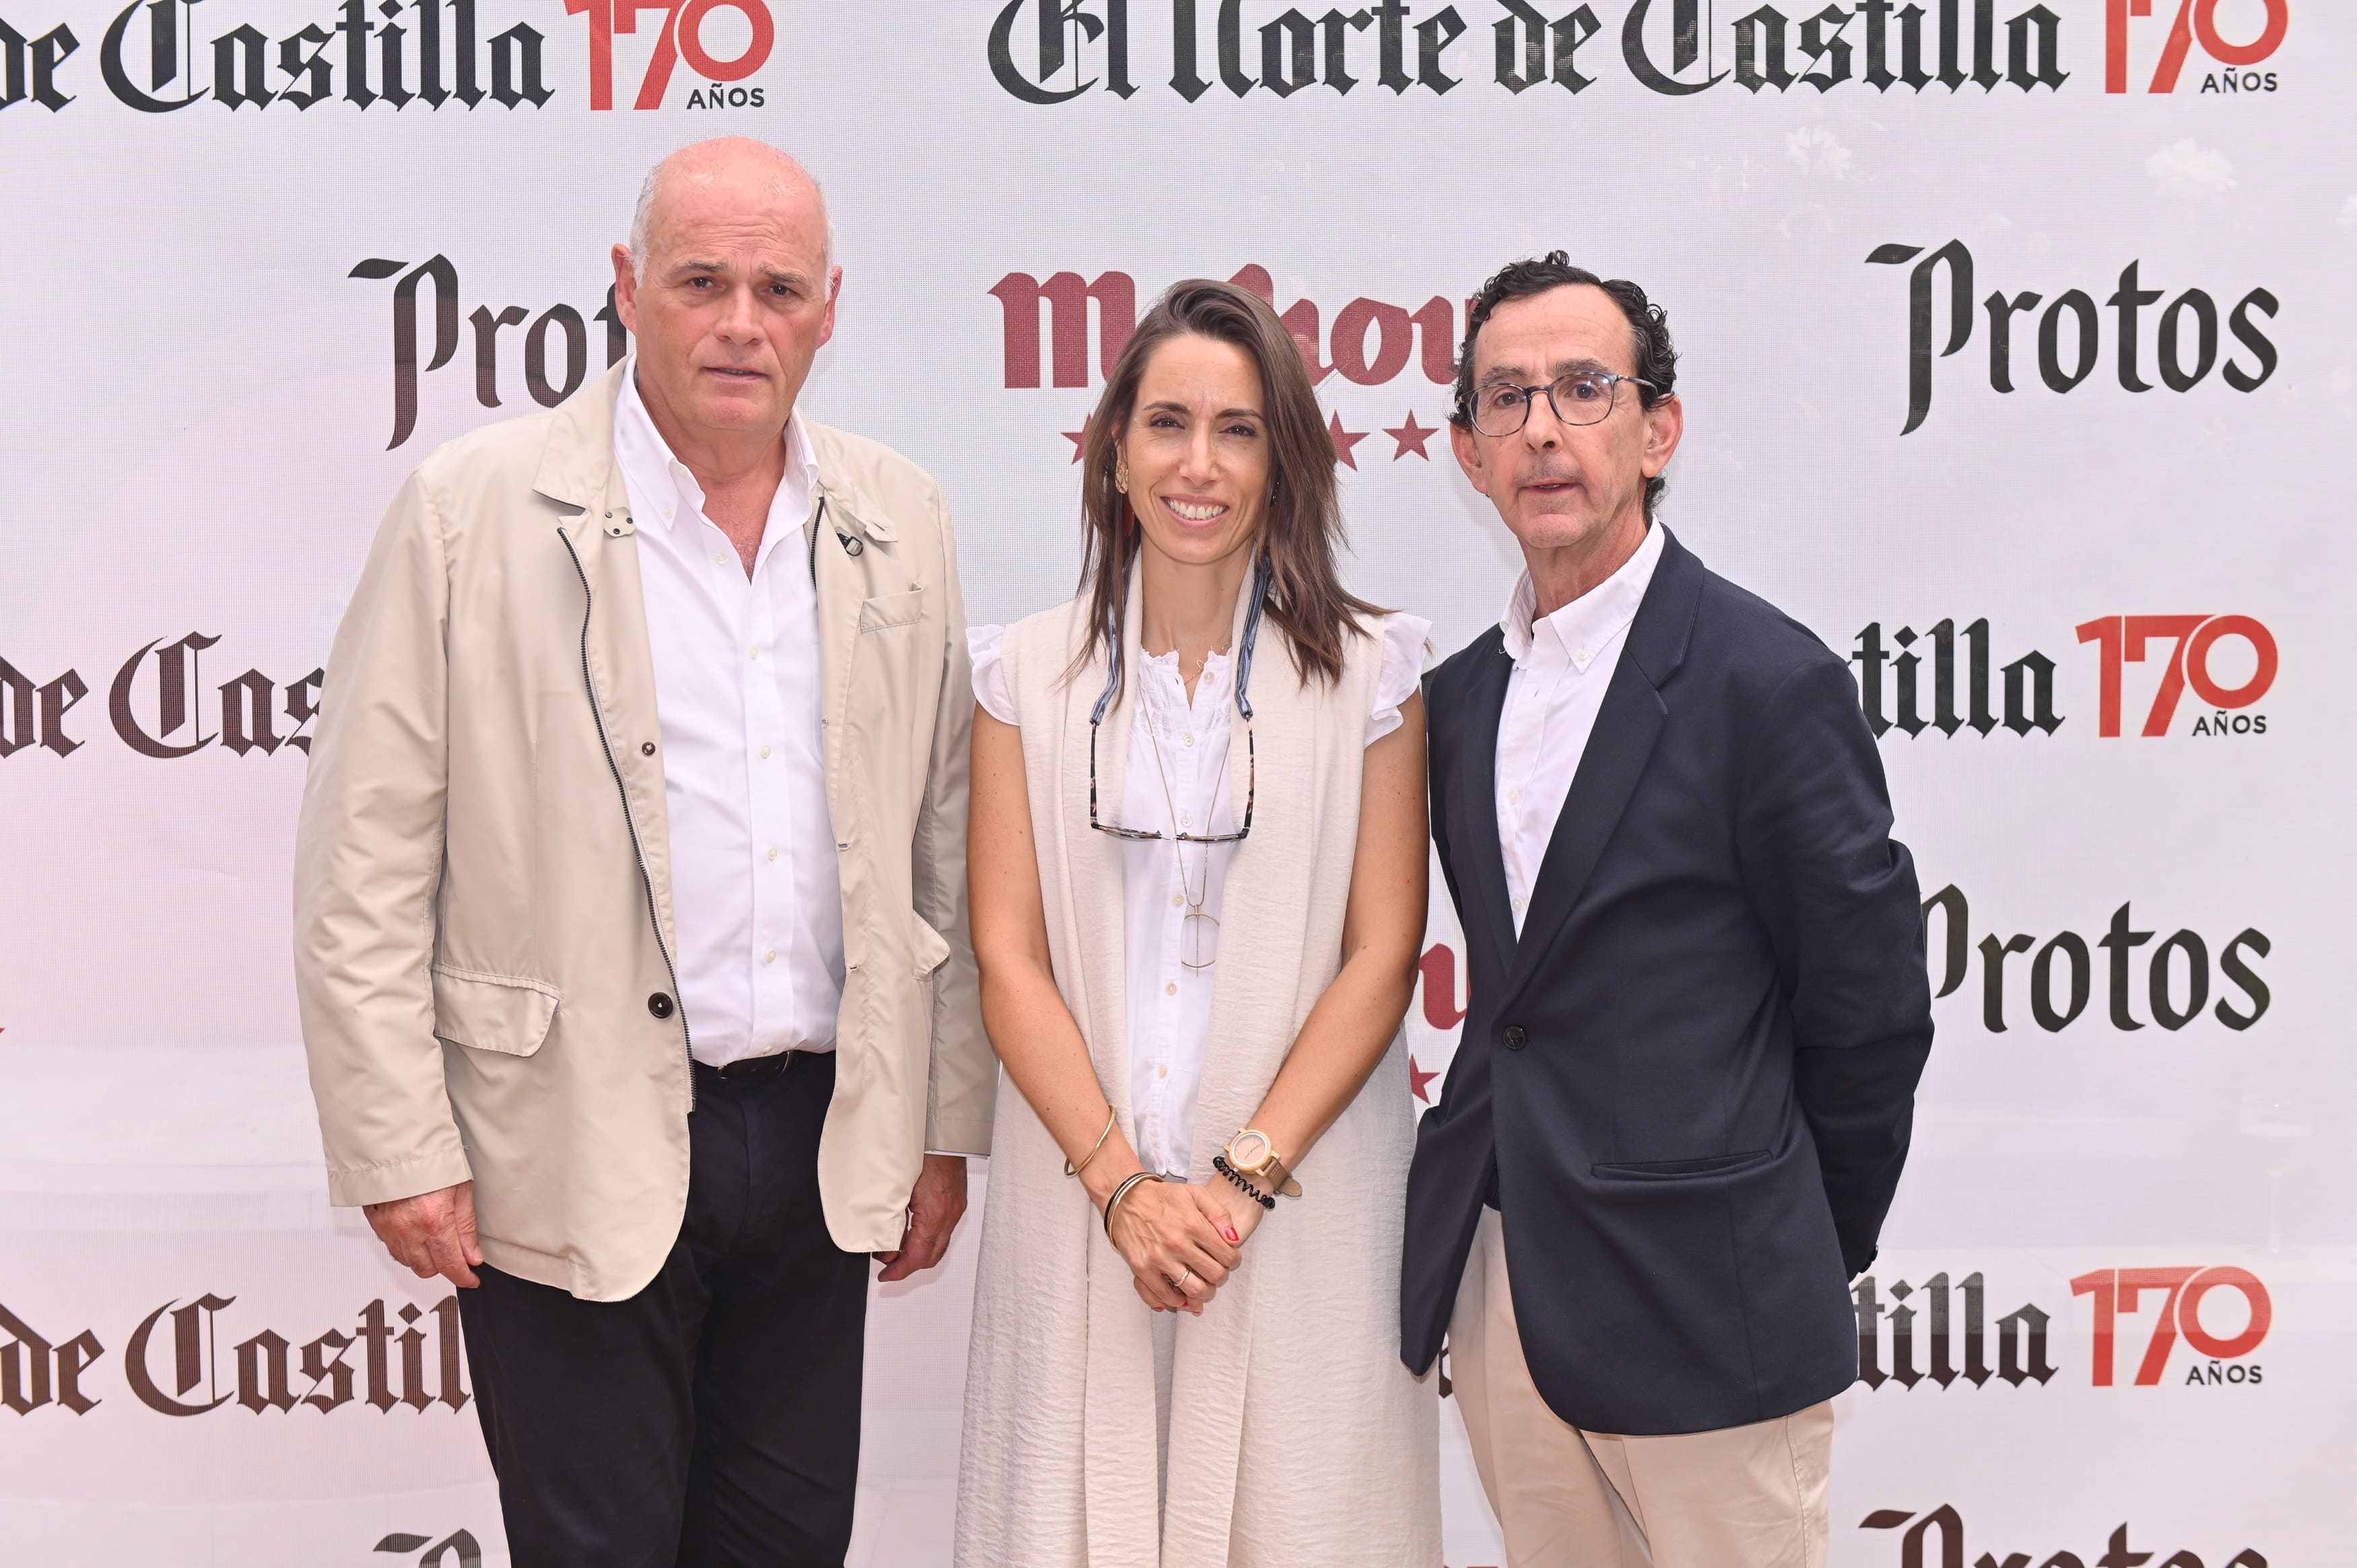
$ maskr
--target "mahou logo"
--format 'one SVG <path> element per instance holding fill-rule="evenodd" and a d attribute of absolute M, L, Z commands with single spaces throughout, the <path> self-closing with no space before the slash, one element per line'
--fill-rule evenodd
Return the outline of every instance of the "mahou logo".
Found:
<path fill-rule="evenodd" d="M 2166 94 L 2177 91 L 2197 43 L 2206 62 L 2223 68 L 2202 70 L 2199 92 L 2276 92 L 2279 84 L 2276 71 L 2254 69 L 2271 59 L 2285 40 L 2290 24 L 2290 0 L 2163 0 L 2162 16 L 2171 16 L 2145 93 Z M 2106 0 L 2105 48 L 2105 92 L 2115 94 L 2131 93 L 2132 48 L 2138 40 L 2136 20 L 2156 17 L 2154 0 Z M 2222 5 L 2247 19 L 2255 12 L 2259 30 L 2248 39 L 2230 39 L 2219 25 Z"/>
<path fill-rule="evenodd" d="M 1099 91 L 1127 100 L 1137 92 L 1130 48 L 1137 28 L 1168 38 L 1169 89 L 1187 102 L 1265 92 L 1282 99 L 1312 90 L 1345 96 L 1364 86 L 1399 97 L 1455 91 L 1487 63 L 1493 85 L 1513 94 L 1549 85 L 1577 95 L 1616 67 L 1649 92 L 1684 98 L 1731 83 L 1753 95 L 1854 89 L 1996 92 L 1999 89 L 2059 91 L 2070 75 L 2060 67 L 2061 16 L 2035 3 L 2000 20 L 1995 0 L 1870 0 L 1785 9 L 1746 0 L 1723 19 L 1715 0 L 1630 0 L 1611 21 L 1592 4 L 1573 4 L 1551 17 L 1539 0 L 1495 0 L 1487 52 L 1459 6 L 1392 0 L 1317 17 L 1273 0 L 1247 10 L 1246 0 L 1006 0 L 987 34 L 988 64 L 1001 90 L 1023 102 L 1052 106 Z"/>
<path fill-rule="evenodd" d="M 2269 715 L 2260 705 L 2276 682 L 2281 652 L 2270 628 L 2247 614 L 2104 615 L 2076 626 L 2076 641 L 2096 650 L 2096 732 L 2101 738 L 2123 738 L 2132 720 L 2138 737 L 2256 737 L 2269 734 Z M 2052 735 L 2067 722 L 2056 705 L 2057 659 L 2033 648 L 1998 665 L 1989 619 L 1949 618 L 1921 627 L 1869 622 L 1857 633 L 1849 661 L 1857 671 L 1862 709 L 1876 737 L 1953 737 L 1967 730 L 1979 736 Z"/>
<path fill-rule="evenodd" d="M 1310 298 L 1283 303 L 1266 267 L 1248 263 L 1229 280 L 1260 295 L 1276 308 L 1316 385 L 1335 375 L 1361 387 L 1385 387 L 1404 378 L 1446 408 L 1453 379 L 1458 305 L 1441 294 L 1412 305 L 1360 296 L 1333 308 Z M 1135 328 L 1139 288 L 1132 274 L 1109 270 L 1090 280 L 1074 271 L 1058 271 L 1042 277 L 1028 272 L 1009 272 L 986 292 L 1001 305 L 1004 386 L 1011 390 L 1041 388 L 1043 372 L 1057 388 L 1082 388 L 1111 370 Z M 1400 427 L 1380 427 L 1392 442 L 1391 461 L 1413 456 L 1432 461 L 1428 445 L 1443 424 L 1422 424 L 1412 406 Z M 1353 468 L 1360 467 L 1358 446 L 1372 433 L 1348 429 L 1339 410 L 1330 413 L 1328 429 L 1338 460 Z M 1069 431 L 1075 462 L 1084 432 Z"/>

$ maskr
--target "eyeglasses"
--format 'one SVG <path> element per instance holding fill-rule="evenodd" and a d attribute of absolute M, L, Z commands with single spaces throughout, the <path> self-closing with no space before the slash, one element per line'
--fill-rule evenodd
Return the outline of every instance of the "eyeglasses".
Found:
<path fill-rule="evenodd" d="M 1256 789 L 1256 767 L 1252 720 L 1248 709 L 1243 714 L 1247 750 L 1247 793 L 1241 827 L 1233 832 L 1200 835 L 1182 831 L 1169 835 L 1158 830 L 1137 830 L 1099 821 L 1096 746 L 1100 719 L 1091 719 L 1089 786 L 1089 822 L 1092 829 L 1119 838 L 1135 841 L 1156 841 L 1168 838 L 1179 843 L 1209 844 L 1241 842 L 1248 836 L 1252 826 Z"/>
<path fill-rule="evenodd" d="M 1121 629 L 1117 624 L 1109 629 L 1110 669 L 1108 681 L 1091 713 L 1088 788 L 1089 826 L 1093 830 L 1133 842 L 1162 840 L 1208 844 L 1242 842 L 1251 832 L 1256 791 L 1256 756 L 1253 729 L 1254 712 L 1248 693 L 1254 650 L 1273 571 L 1268 558 L 1264 553 L 1257 564 L 1236 664 L 1236 703 L 1244 725 L 1247 751 L 1247 790 L 1241 826 L 1234 832 L 1213 834 L 1137 830 L 1099 821 L 1097 738 L 1102 721 L 1120 684 L 1123 666 Z"/>
<path fill-rule="evenodd" d="M 1598 424 L 1613 411 L 1619 383 L 1627 381 L 1651 390 L 1654 384 L 1641 378 L 1603 371 L 1582 371 L 1567 373 L 1544 387 L 1494 383 L 1477 388 L 1468 413 L 1471 424 L 1480 434 L 1493 437 L 1508 436 L 1523 430 L 1538 394 L 1544 392 L 1556 419 L 1569 427 Z"/>

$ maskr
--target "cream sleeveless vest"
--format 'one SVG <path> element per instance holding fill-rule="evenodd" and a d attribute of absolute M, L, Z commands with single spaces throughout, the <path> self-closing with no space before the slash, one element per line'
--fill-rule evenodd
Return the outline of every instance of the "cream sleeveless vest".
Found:
<path fill-rule="evenodd" d="M 1151 1317 L 1081 1184 L 1061 1176 L 1063 1154 L 1011 1084 L 999 1095 L 984 1219 L 966 1395 L 955 1563 L 974 1568 L 1438 1568 L 1437 1386 L 1408 1375 L 1398 1357 L 1396 1307 L 1405 1177 L 1413 1144 L 1404 1040 L 1396 1039 L 1365 1087 L 1297 1169 L 1306 1196 L 1281 1202 L 1246 1244 L 1244 1262 L 1201 1316 L 1178 1319 L 1165 1510 L 1159 1505 Z M 1211 1180 L 1211 1159 L 1256 1110 L 1312 1007 L 1337 973 L 1361 800 L 1366 723 L 1381 663 L 1380 628 L 1349 642 L 1343 675 L 1333 685 L 1300 684 L 1279 629 L 1263 625 L 1251 686 L 1258 772 L 1254 825 L 1229 871 L 1211 1027 L 1189 1176 Z M 1130 1127 L 1121 854 L 1116 841 L 1088 827 L 1089 713 L 1107 677 L 1103 654 L 1064 682 L 1087 608 L 1076 601 L 1009 627 L 1003 658 L 1018 719 L 1053 971 L 1125 1133 Z M 1134 672 L 1097 740 L 1100 800 L 1119 801 L 1134 707 Z M 1139 668 L 1135 583 L 1125 632 L 1125 669 Z M 1232 749 L 1233 799 L 1245 797 L 1246 747 Z"/>

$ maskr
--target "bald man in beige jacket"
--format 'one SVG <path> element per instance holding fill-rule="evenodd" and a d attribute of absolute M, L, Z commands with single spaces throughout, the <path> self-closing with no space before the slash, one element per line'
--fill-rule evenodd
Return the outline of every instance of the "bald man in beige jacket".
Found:
<path fill-rule="evenodd" d="M 434 453 L 394 499 L 335 643 L 297 835 L 296 979 L 334 1203 L 361 1206 L 396 1260 L 454 1283 L 514 1563 L 842 1563 L 857 1461 L 866 1252 L 895 1279 L 938 1262 L 964 1204 L 964 1155 L 987 1153 L 996 1067 L 979 1021 L 963 865 L 971 700 L 952 533 L 938 488 L 911 462 L 794 411 L 840 288 L 823 196 L 798 164 L 761 144 L 731 139 L 691 146 L 657 167 L 613 265 L 633 355 L 556 411 L 490 426 Z"/>

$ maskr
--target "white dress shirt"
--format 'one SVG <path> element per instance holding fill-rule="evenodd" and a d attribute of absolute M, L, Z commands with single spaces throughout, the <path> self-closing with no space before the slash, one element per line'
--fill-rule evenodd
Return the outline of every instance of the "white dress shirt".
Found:
<path fill-rule="evenodd" d="M 788 458 L 749 578 L 734 544 L 705 513 L 702 488 L 665 445 L 638 393 L 634 358 L 616 410 L 615 451 L 632 508 L 655 680 L 667 806 L 678 984 L 695 1059 L 713 1066 L 790 1049 L 832 1050 L 845 976 L 840 883 L 824 785 L 816 594 L 806 564 L 803 527 L 816 499 L 817 463 L 798 413 L 785 428 Z"/>
<path fill-rule="evenodd" d="M 1497 819 L 1516 933 L 1521 932 L 1532 892 L 1634 618 L 1661 557 L 1663 535 L 1651 524 L 1632 556 L 1603 582 L 1549 616 L 1534 619 L 1535 590 L 1527 571 L 1519 578 L 1501 622 L 1506 651 L 1513 660 L 1499 725 L 1496 754 Z"/>
<path fill-rule="evenodd" d="M 1190 968 L 1185 960 L 1217 955 L 1216 934 L 1209 934 L 1208 953 L 1196 950 L 1183 928 L 1190 903 L 1216 920 L 1222 909 L 1225 875 L 1241 844 L 1179 844 L 1168 837 L 1158 841 L 1123 840 L 1126 1007 L 1131 1104 L 1136 1154 L 1148 1171 L 1188 1179 L 1218 967 Z M 1144 658 L 1134 675 L 1136 702 L 1119 815 L 1104 820 L 1141 830 L 1220 833 L 1235 831 L 1229 749 L 1244 744 L 1232 694 L 1233 660 L 1227 653 L 1210 656 L 1189 699 L 1174 652 Z M 1384 622 L 1382 662 L 1365 738 L 1369 746 L 1402 724 L 1399 705 L 1417 688 L 1430 622 L 1413 615 L 1394 614 Z M 1001 657 L 1004 627 L 984 626 L 968 630 L 976 699 L 995 718 L 1016 723 Z M 1258 668 L 1291 679 L 1287 656 L 1263 649 Z M 1264 779 L 1261 793 L 1282 785 Z"/>

